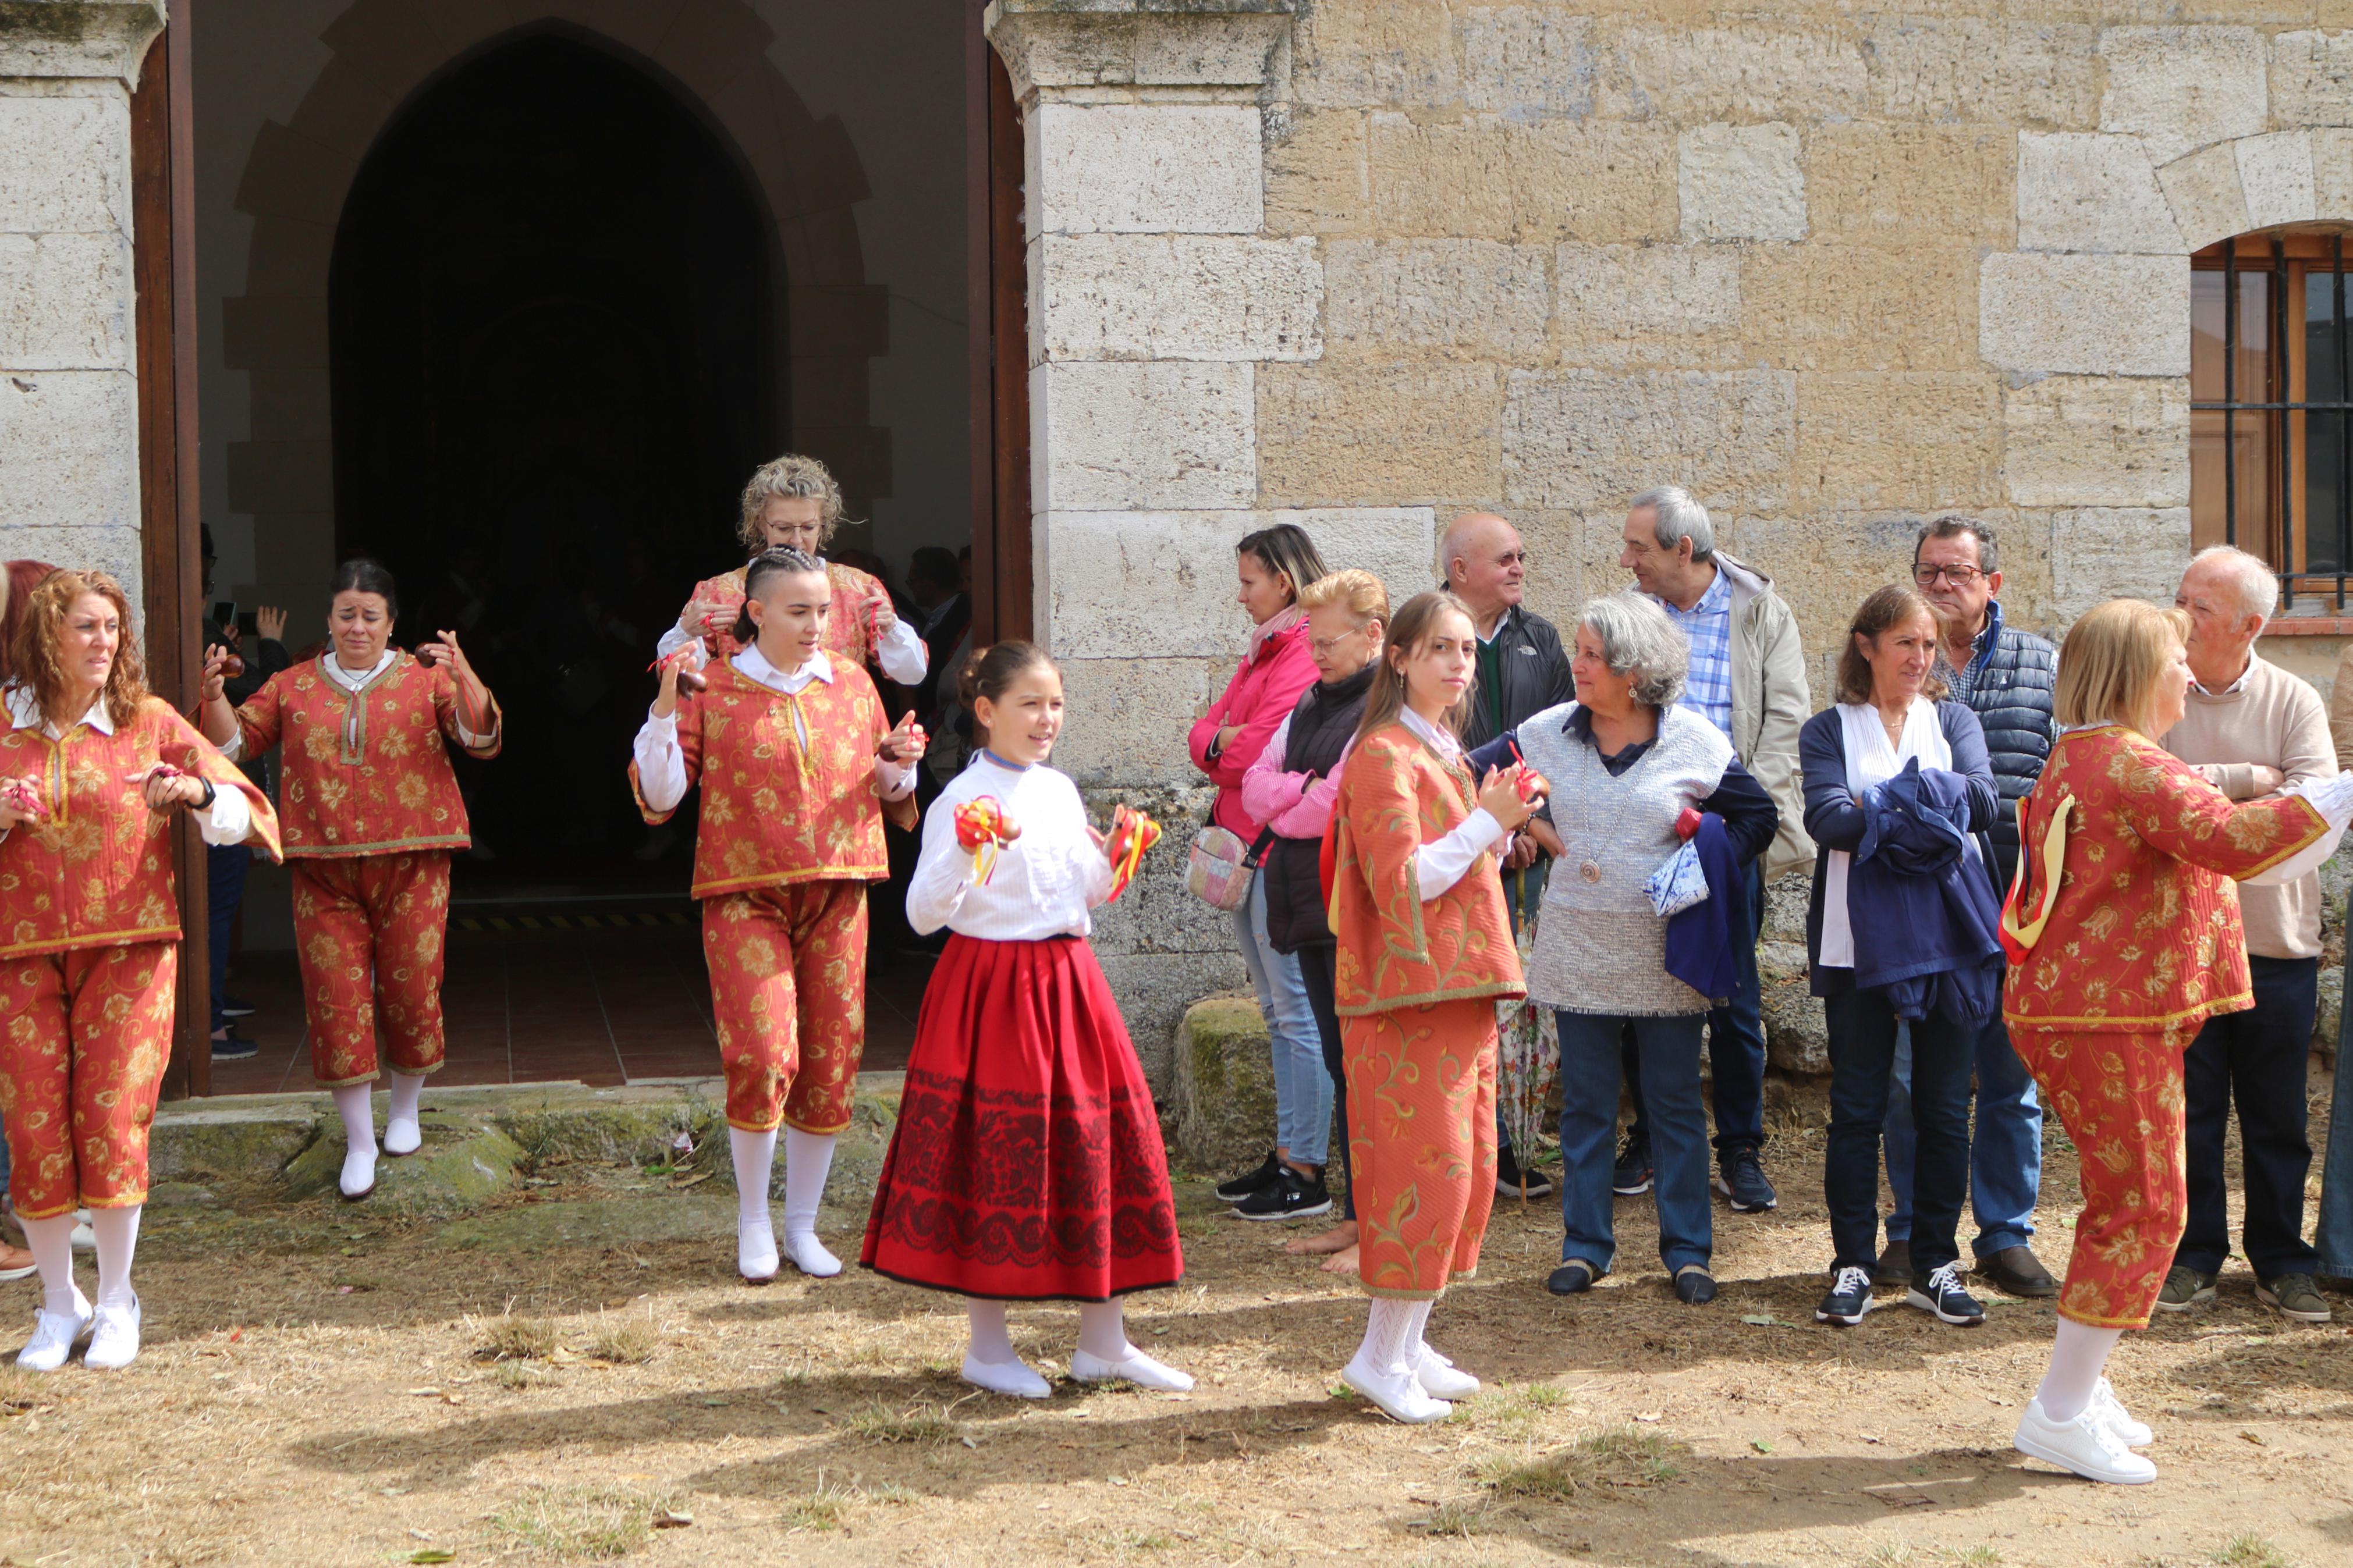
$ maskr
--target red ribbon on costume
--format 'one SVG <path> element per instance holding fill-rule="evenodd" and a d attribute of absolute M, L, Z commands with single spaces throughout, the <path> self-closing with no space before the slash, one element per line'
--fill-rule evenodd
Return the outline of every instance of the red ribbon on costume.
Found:
<path fill-rule="evenodd" d="M 0 782 L 0 800 L 30 821 L 37 821 L 46 816 L 46 810 L 37 790 L 27 779 L 15 776 Z"/>
<path fill-rule="evenodd" d="M 1115 900 L 1134 878 L 1144 855 L 1159 841 L 1163 830 L 1148 816 L 1123 804 L 1114 809 L 1111 835 L 1106 847 L 1113 868 L 1113 887 L 1105 902 Z"/>
<path fill-rule="evenodd" d="M 974 855 L 979 881 L 984 885 L 990 879 L 1000 846 L 1010 841 L 1005 833 L 1006 815 L 1002 805 L 995 796 L 984 795 L 957 805 L 953 815 L 958 845 Z"/>

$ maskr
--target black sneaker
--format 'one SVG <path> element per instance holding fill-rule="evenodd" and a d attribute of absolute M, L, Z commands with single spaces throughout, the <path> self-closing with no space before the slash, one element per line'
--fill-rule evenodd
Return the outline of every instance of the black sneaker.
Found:
<path fill-rule="evenodd" d="M 1617 1195 L 1635 1195 L 1649 1191 L 1652 1185 L 1653 1173 L 1647 1136 L 1630 1131 L 1621 1140 L 1613 1170 L 1612 1189 Z"/>
<path fill-rule="evenodd" d="M 1838 1269 L 1830 1291 L 1818 1305 L 1814 1314 L 1818 1322 L 1849 1326 L 1859 1324 L 1864 1316 L 1875 1309 L 1876 1303 L 1872 1294 L 1872 1281 L 1868 1271 L 1856 1266 Z"/>
<path fill-rule="evenodd" d="M 1984 1308 L 1962 1287 L 1958 1262 L 1949 1262 L 1936 1268 L 1912 1286 L 1905 1300 L 1909 1305 L 1929 1312 L 1942 1322 L 1960 1326 L 1976 1326 L 1984 1321 Z"/>
<path fill-rule="evenodd" d="M 1555 1190 L 1549 1179 L 1538 1172 L 1531 1171 L 1524 1173 L 1518 1165 L 1513 1150 L 1507 1146 L 1499 1149 L 1496 1173 L 1496 1188 L 1499 1194 L 1505 1196 L 1525 1196 L 1531 1199 L 1550 1195 Z M 1525 1183 L 1525 1191 L 1522 1185 L 1524 1178 Z"/>
<path fill-rule="evenodd" d="M 210 1058 L 216 1061 L 251 1058 L 258 1054 L 259 1047 L 256 1041 L 240 1036 L 231 1027 L 219 1035 L 212 1036 L 210 1042 Z"/>
<path fill-rule="evenodd" d="M 1237 1204 L 1234 1212 L 1246 1220 L 1277 1221 L 1312 1217 L 1330 1213 L 1333 1204 L 1323 1175 L 1304 1176 L 1286 1163 L 1280 1168 L 1274 1182 Z"/>
<path fill-rule="evenodd" d="M 1214 1191 L 1220 1201 L 1231 1204 L 1239 1203 L 1273 1184 L 1279 1172 L 1284 1168 L 1283 1163 L 1273 1151 L 1270 1150 L 1261 1164 L 1242 1174 L 1220 1183 Z"/>
<path fill-rule="evenodd" d="M 1759 1152 L 1756 1145 L 1742 1143 L 1726 1150 L 1720 1160 L 1720 1171 L 1715 1184 L 1716 1191 L 1728 1198 L 1731 1210 L 1739 1213 L 1768 1211 L 1778 1208 L 1778 1194 L 1761 1169 Z"/>
<path fill-rule="evenodd" d="M 258 1010 L 255 1004 L 244 999 L 224 994 L 220 1011 L 223 1016 L 229 1018 L 239 1018 L 251 1016 Z"/>

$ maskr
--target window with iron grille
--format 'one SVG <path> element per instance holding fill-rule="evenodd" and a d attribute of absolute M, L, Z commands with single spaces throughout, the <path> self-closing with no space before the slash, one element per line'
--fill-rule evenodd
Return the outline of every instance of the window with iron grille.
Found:
<path fill-rule="evenodd" d="M 2208 247 L 2192 258 L 2191 498 L 2193 544 L 2232 543 L 2265 558 L 2281 574 L 2285 605 L 2300 595 L 2327 596 L 2342 612 L 2353 573 L 2353 384 L 2348 384 L 2347 246 L 2341 234 L 2245 235 Z"/>

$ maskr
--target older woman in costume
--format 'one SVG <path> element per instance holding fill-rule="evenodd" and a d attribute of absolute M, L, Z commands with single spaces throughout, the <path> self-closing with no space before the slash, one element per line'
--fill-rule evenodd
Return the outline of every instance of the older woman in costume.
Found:
<path fill-rule="evenodd" d="M 277 856 L 277 823 L 267 798 L 163 700 L 147 693 L 125 594 L 110 575 L 57 571 L 29 593 L 12 661 L 17 676 L 5 690 L 9 726 L 0 733 L 0 1109 L 13 1157 L 12 1194 L 42 1279 L 43 1308 L 16 1365 L 26 1371 L 55 1371 L 84 1332 L 91 1335 L 87 1365 L 121 1368 L 139 1353 L 141 1310 L 129 1278 L 148 1180 L 148 1134 L 172 1038 L 180 930 L 170 824 L 174 812 L 192 811 L 207 844 L 257 843 Z M 95 1308 L 73 1282 L 71 1238 L 78 1205 L 92 1210 L 100 1286 Z"/>
<path fill-rule="evenodd" d="M 1502 891 L 1496 856 L 1532 812 L 1518 764 L 1473 779 L 1456 734 L 1470 703 L 1477 660 L 1474 626 L 1461 603 L 1444 591 L 1419 595 L 1398 611 L 1335 801 L 1334 925 L 1337 940 L 1335 991 L 1351 1108 L 1349 1163 L 1360 1216 L 1359 1278 L 1373 1300 L 1364 1342 L 1342 1374 L 1345 1382 L 1400 1422 L 1438 1421 L 1480 1384 L 1422 1341 L 1430 1309 L 1451 1282 L 1474 1274 L 1495 1191 L 1497 999 L 1525 994 Z"/>
<path fill-rule="evenodd" d="M 2206 1019 L 2251 1006 L 2250 973 L 2233 882 L 2292 881 L 2327 858 L 2353 811 L 2353 772 L 2293 785 L 2281 795 L 2235 804 L 2157 742 L 2185 713 L 2187 617 L 2136 600 L 2116 600 L 2077 620 L 2060 654 L 2054 711 L 2063 730 L 2038 785 L 2022 805 L 2021 858 L 2001 931 L 2012 961 L 2005 985 L 2005 1017 L 2021 1055 L 2079 1152 L 2084 1204 L 2058 1306 L 2060 1321 L 2050 1366 L 2014 1436 L 2017 1449 L 2099 1481 L 2135 1483 L 2154 1479 L 2154 1464 L 2133 1451 L 2154 1436 L 2126 1413 L 2102 1372 L 2124 1330 L 2145 1328 L 2186 1224 L 2183 1051 Z"/>

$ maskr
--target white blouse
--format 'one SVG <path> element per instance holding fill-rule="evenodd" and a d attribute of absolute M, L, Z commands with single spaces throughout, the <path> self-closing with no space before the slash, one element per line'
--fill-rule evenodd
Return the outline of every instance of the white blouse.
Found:
<path fill-rule="evenodd" d="M 1871 704 L 1838 703 L 1849 793 L 1859 802 L 1868 789 L 1890 780 L 1916 756 L 1922 768 L 1952 771 L 1952 756 L 1933 700 L 1916 695 L 1906 713 L 1900 743 L 1891 748 L 1878 710 Z M 1825 876 L 1820 962 L 1825 967 L 1854 968 L 1856 963 L 1853 935 L 1849 917 L 1847 888 L 1852 856 L 1848 850 L 1830 850 Z M 1964 852 L 1973 859 L 1978 855 L 1974 835 L 1964 837 Z"/>
<path fill-rule="evenodd" d="M 1077 787 L 1069 777 L 1045 765 L 1014 768 L 983 751 L 951 783 L 925 812 L 921 857 L 907 894 L 907 919 L 916 933 L 928 934 L 944 925 L 963 936 L 997 941 L 1032 941 L 1064 935 L 1086 937 L 1092 931 L 1091 910 L 1109 899 L 1113 879 L 1109 860 L 1090 837 L 1085 809 Z M 955 808 L 983 796 L 995 796 L 1020 830 L 1020 837 L 999 848 L 987 882 L 976 878 L 977 858 L 956 841 Z"/>

